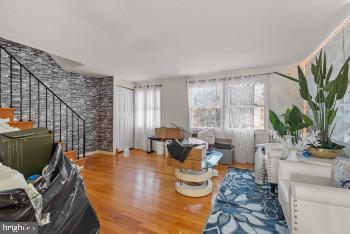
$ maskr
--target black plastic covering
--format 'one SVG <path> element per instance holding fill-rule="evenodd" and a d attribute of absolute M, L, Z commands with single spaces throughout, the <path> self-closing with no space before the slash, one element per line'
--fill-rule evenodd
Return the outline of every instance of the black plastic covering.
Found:
<path fill-rule="evenodd" d="M 69 160 L 63 154 L 62 146 L 58 144 L 55 147 L 55 151 L 49 164 L 47 170 L 43 173 L 43 178 L 34 185 L 43 198 L 42 213 L 42 217 L 49 217 L 49 223 L 39 227 L 39 233 L 94 233 L 98 233 L 100 225 L 97 216 L 86 195 L 83 180 L 77 167 Z M 7 222 L 37 222 L 34 210 L 26 193 L 22 188 L 0 192 L 0 221 Z"/>
<path fill-rule="evenodd" d="M 215 148 L 220 149 L 226 149 L 231 150 L 235 147 L 229 143 L 217 142 L 215 142 L 214 145 Z"/>
<path fill-rule="evenodd" d="M 181 162 L 181 163 L 185 161 L 190 152 L 192 148 L 199 145 L 200 144 L 193 144 L 183 143 L 179 143 L 179 142 L 175 140 L 166 146 L 169 152 L 171 157 Z"/>

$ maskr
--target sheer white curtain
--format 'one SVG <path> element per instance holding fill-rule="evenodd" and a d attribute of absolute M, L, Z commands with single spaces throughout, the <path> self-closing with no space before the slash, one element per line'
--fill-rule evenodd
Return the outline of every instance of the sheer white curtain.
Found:
<path fill-rule="evenodd" d="M 235 146 L 235 161 L 243 163 L 247 162 L 252 163 L 254 162 L 254 130 L 255 124 L 254 113 L 256 105 L 255 98 L 255 92 L 257 85 L 255 78 L 248 76 L 250 77 L 242 77 L 229 79 L 225 80 L 224 90 L 225 94 L 224 119 L 224 124 L 223 135 L 226 137 L 231 137 L 232 141 Z"/>
<path fill-rule="evenodd" d="M 231 78 L 202 81 L 188 81 L 188 90 L 190 121 L 190 127 L 192 131 L 197 131 L 206 128 L 212 129 L 215 133 L 216 137 L 230 138 L 235 146 L 235 161 L 244 163 L 247 162 L 254 163 L 254 129 L 264 127 L 264 82 L 256 79 L 250 76 L 245 77 Z"/>
<path fill-rule="evenodd" d="M 160 86 L 141 86 L 136 88 L 135 93 L 135 148 L 147 150 L 148 137 L 154 135 L 155 128 L 160 127 Z"/>

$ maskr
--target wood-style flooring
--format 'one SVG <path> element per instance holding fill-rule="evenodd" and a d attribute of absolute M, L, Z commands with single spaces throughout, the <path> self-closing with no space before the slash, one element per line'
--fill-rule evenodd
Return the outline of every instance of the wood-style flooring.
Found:
<path fill-rule="evenodd" d="M 227 166 L 222 165 L 216 166 L 219 172 L 219 176 L 213 179 L 214 192 L 206 197 L 198 198 L 187 197 L 180 194 L 175 191 L 174 186 L 176 179 L 174 175 L 174 168 L 167 166 L 165 157 L 154 154 L 147 154 L 143 151 L 137 150 L 132 150 L 130 156 L 125 159 L 121 153 L 117 156 L 99 154 L 87 157 L 85 167 L 82 172 L 88 196 L 99 218 L 101 227 L 101 233 L 197 233 L 201 233 L 205 224 L 209 214 L 218 189 L 227 171 Z M 252 164 L 234 164 L 233 166 L 244 168 L 253 168 Z"/>

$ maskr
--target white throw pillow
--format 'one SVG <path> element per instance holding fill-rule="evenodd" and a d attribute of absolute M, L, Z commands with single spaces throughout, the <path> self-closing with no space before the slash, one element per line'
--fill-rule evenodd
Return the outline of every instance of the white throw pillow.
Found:
<path fill-rule="evenodd" d="M 342 157 L 337 157 L 334 161 L 332 169 L 332 180 L 333 186 L 340 188 L 349 189 L 350 189 L 350 159 Z"/>

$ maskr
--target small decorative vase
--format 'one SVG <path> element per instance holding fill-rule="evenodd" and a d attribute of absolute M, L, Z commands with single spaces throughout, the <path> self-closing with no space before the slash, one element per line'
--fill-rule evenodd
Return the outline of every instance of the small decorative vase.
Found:
<path fill-rule="evenodd" d="M 288 155 L 287 156 L 287 160 L 292 161 L 298 161 L 297 150 L 295 149 L 289 149 Z"/>
<path fill-rule="evenodd" d="M 294 145 L 292 140 L 293 140 L 294 137 L 290 135 L 286 135 L 285 138 L 286 147 L 288 151 L 287 154 L 287 160 L 292 161 L 298 161 L 297 150 Z"/>
<path fill-rule="evenodd" d="M 294 148 L 294 146 L 293 141 L 292 141 L 294 137 L 290 135 L 285 135 L 284 137 L 286 146 L 288 149 L 293 148 Z"/>

